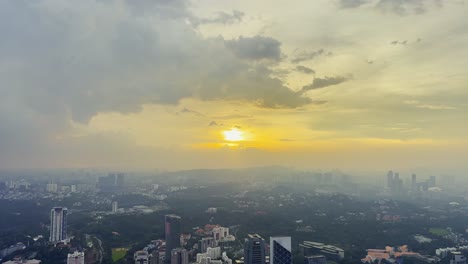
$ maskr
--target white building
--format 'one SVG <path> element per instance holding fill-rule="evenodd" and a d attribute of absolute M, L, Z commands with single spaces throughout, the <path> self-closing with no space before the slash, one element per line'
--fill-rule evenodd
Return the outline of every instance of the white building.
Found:
<path fill-rule="evenodd" d="M 134 253 L 134 258 L 135 264 L 148 264 L 149 257 L 148 252 L 144 250 L 141 250 Z"/>
<path fill-rule="evenodd" d="M 73 254 L 68 254 L 67 259 L 67 264 L 84 264 L 84 259 L 85 257 L 84 252 L 75 251 Z"/>
<path fill-rule="evenodd" d="M 226 252 L 223 252 L 222 255 L 223 264 L 232 264 L 232 259 L 231 259 L 227 256 Z"/>
<path fill-rule="evenodd" d="M 58 190 L 58 185 L 53 183 L 48 183 L 50 184 L 47 184 L 46 188 L 47 192 L 57 192 Z"/>
<path fill-rule="evenodd" d="M 49 241 L 52 242 L 59 242 L 67 239 L 67 208 L 57 207 L 55 207 L 51 209 L 50 220 L 50 236 Z"/>
<path fill-rule="evenodd" d="M 223 227 L 214 227 L 212 231 L 215 241 L 219 241 L 224 239 L 225 237 L 229 236 L 229 228 Z"/>
<path fill-rule="evenodd" d="M 119 208 L 118 207 L 118 203 L 117 201 L 113 201 L 112 204 L 112 213 L 117 213 Z"/>
<path fill-rule="evenodd" d="M 206 255 L 213 260 L 215 259 L 219 259 L 221 256 L 221 248 L 219 247 L 213 247 L 215 248 L 208 247 L 207 250 Z"/>

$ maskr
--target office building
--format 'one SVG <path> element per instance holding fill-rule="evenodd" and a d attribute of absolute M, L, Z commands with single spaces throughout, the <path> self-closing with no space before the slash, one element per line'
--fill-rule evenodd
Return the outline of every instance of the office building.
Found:
<path fill-rule="evenodd" d="M 393 171 L 390 170 L 387 174 L 387 182 L 386 186 L 388 189 L 392 189 L 393 187 Z"/>
<path fill-rule="evenodd" d="M 112 213 L 117 213 L 118 211 L 118 203 L 117 201 L 113 201 L 112 204 Z"/>
<path fill-rule="evenodd" d="M 207 248 L 207 250 L 206 255 L 212 259 L 212 260 L 219 259 L 221 256 L 221 249 L 220 247 L 216 247 L 212 248 L 211 247 Z"/>
<path fill-rule="evenodd" d="M 452 257 L 450 261 L 450 264 L 466 264 L 466 257 L 459 252 L 452 252 Z"/>
<path fill-rule="evenodd" d="M 147 251 L 145 250 L 139 250 L 141 251 L 136 251 L 134 254 L 134 258 L 135 264 L 148 264 L 149 262 L 149 255 Z"/>
<path fill-rule="evenodd" d="M 244 248 L 244 263 L 247 264 L 265 264 L 265 242 L 263 238 L 257 234 L 249 234 L 245 241 Z"/>
<path fill-rule="evenodd" d="M 270 237 L 270 264 L 292 264 L 291 238 L 292 237 Z"/>
<path fill-rule="evenodd" d="M 304 264 L 327 264 L 327 260 L 325 256 L 321 255 L 315 255 L 311 256 L 306 256 L 304 260 Z"/>
<path fill-rule="evenodd" d="M 170 259 L 170 263 L 173 264 L 188 264 L 188 254 L 187 250 L 180 248 L 176 248 L 171 251 Z"/>
<path fill-rule="evenodd" d="M 74 253 L 70 254 L 68 254 L 67 259 L 67 264 L 84 264 L 84 261 L 85 257 L 84 252 L 75 251 Z"/>
<path fill-rule="evenodd" d="M 67 208 L 58 207 L 54 207 L 51 211 L 50 216 L 50 236 L 49 241 L 52 242 L 59 242 L 65 240 L 67 237 Z"/>
<path fill-rule="evenodd" d="M 413 173 L 411 177 L 411 189 L 412 191 L 416 191 L 417 187 L 416 186 L 416 174 Z"/>
<path fill-rule="evenodd" d="M 218 227 L 214 227 L 212 231 L 215 241 L 219 241 L 224 239 L 224 238 L 229 236 L 229 228 L 223 227 L 216 226 Z"/>
<path fill-rule="evenodd" d="M 428 186 L 429 188 L 434 187 L 436 187 L 436 176 L 430 176 L 429 180 L 428 181 Z"/>
<path fill-rule="evenodd" d="M 171 254 L 173 249 L 180 247 L 181 225 L 181 217 L 180 217 L 176 215 L 166 215 L 165 218 L 165 231 L 166 249 L 165 253 L 166 259 L 166 263 L 169 264 L 171 261 Z"/>
<path fill-rule="evenodd" d="M 344 257 L 344 250 L 340 248 L 331 245 L 327 245 L 322 243 L 309 241 L 304 241 L 303 243 L 299 244 L 300 249 L 302 252 L 303 256 L 321 255 L 325 256 L 327 259 L 335 261 L 339 261 L 343 259 Z"/>
<path fill-rule="evenodd" d="M 199 242 L 199 248 L 201 253 L 206 253 L 208 248 L 210 247 L 214 247 L 216 246 L 216 242 L 213 237 L 208 237 L 206 238 L 202 238 Z"/>

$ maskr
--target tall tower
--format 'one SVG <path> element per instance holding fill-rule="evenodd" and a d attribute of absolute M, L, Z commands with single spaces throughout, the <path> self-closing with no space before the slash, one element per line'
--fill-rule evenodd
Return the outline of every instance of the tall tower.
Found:
<path fill-rule="evenodd" d="M 411 190 L 414 191 L 416 190 L 416 174 L 413 173 L 411 177 Z"/>
<path fill-rule="evenodd" d="M 247 264 L 265 264 L 265 242 L 263 238 L 257 234 L 249 234 L 247 239 L 245 240 L 244 249 L 244 263 Z"/>
<path fill-rule="evenodd" d="M 171 258 L 172 250 L 176 248 L 180 247 L 181 224 L 181 217 L 180 217 L 176 215 L 166 215 L 165 218 L 165 237 L 166 243 L 165 260 L 166 264 L 172 263 L 171 262 Z"/>
<path fill-rule="evenodd" d="M 57 207 L 55 207 L 51 209 L 50 220 L 50 236 L 49 241 L 52 242 L 59 242 L 65 240 L 67 237 L 67 208 Z"/>
<path fill-rule="evenodd" d="M 171 257 L 170 255 L 171 264 L 188 264 L 188 254 L 187 250 L 180 248 L 176 248 L 171 251 Z"/>
<path fill-rule="evenodd" d="M 387 174 L 387 183 L 386 187 L 389 189 L 393 189 L 393 171 L 390 170 Z"/>
<path fill-rule="evenodd" d="M 291 238 L 292 237 L 270 237 L 270 264 L 292 264 Z"/>

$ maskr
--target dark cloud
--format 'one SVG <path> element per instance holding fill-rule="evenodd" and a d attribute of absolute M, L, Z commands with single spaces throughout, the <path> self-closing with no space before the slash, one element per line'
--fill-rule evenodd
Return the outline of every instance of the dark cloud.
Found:
<path fill-rule="evenodd" d="M 297 71 L 307 74 L 315 74 L 315 71 L 312 69 L 308 67 L 300 65 L 296 66 L 296 71 Z"/>
<path fill-rule="evenodd" d="M 340 76 L 329 77 L 325 76 L 324 78 L 315 78 L 312 84 L 303 87 L 302 90 L 304 92 L 311 90 L 318 89 L 326 87 L 340 84 L 349 80 L 351 78 Z"/>
<path fill-rule="evenodd" d="M 200 116 L 204 116 L 204 115 L 197 111 L 189 109 L 185 107 L 179 112 L 182 113 L 187 113 L 196 115 Z"/>
<path fill-rule="evenodd" d="M 214 17 L 208 18 L 197 18 L 195 17 L 190 19 L 190 22 L 195 26 L 201 25 L 204 24 L 222 24 L 226 25 L 231 24 L 242 22 L 242 20 L 245 15 L 246 14 L 238 10 L 233 10 L 232 13 L 220 12 L 217 13 Z"/>
<path fill-rule="evenodd" d="M 294 108 L 313 103 L 311 99 L 291 90 L 280 80 L 272 77 L 272 72 L 268 67 L 254 64 L 244 58 L 278 60 L 281 54 L 279 41 L 271 38 L 259 36 L 226 41 L 222 38 L 205 38 L 186 22 L 193 16 L 186 7 L 186 1 L 150 0 L 120 2 L 105 0 L 60 1 L 56 2 L 40 0 L 34 1 L 0 1 L 0 99 L 0 159 L 14 151 L 19 158 L 27 151 L 39 150 L 46 151 L 74 129 L 73 123 L 85 123 L 101 112 L 133 113 L 140 111 L 144 104 L 177 105 L 183 98 L 194 98 L 200 100 L 226 100 L 268 108 Z M 191 109 L 182 110 L 183 114 Z"/>
<path fill-rule="evenodd" d="M 223 124 L 221 124 L 215 121 L 211 121 L 208 126 L 212 127 L 215 126 L 223 126 Z"/>
<path fill-rule="evenodd" d="M 305 61 L 312 60 L 319 57 L 324 56 L 331 56 L 332 54 L 333 53 L 329 51 L 325 51 L 324 49 L 318 49 L 320 50 L 312 51 L 306 51 L 295 54 L 293 59 L 290 61 L 293 63 L 299 63 Z"/>
<path fill-rule="evenodd" d="M 356 8 L 361 6 L 367 3 L 369 1 L 365 0 L 339 0 L 339 7 L 342 8 Z"/>
<path fill-rule="evenodd" d="M 259 60 L 267 59 L 270 60 L 281 60 L 281 50 L 280 48 L 281 44 L 278 40 L 268 37 L 259 36 L 249 37 L 242 37 L 242 36 L 237 39 L 230 40 L 226 41 L 226 46 L 233 51 L 235 55 L 242 59 Z"/>

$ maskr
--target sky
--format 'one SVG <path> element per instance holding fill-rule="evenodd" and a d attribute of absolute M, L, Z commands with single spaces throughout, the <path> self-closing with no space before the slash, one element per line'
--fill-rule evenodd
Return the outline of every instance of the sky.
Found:
<path fill-rule="evenodd" d="M 399 169 L 413 171 L 422 169 L 466 175 L 468 154 L 468 2 L 463 0 L 254 0 L 68 0 L 0 0 L 0 168 L 80 168 L 159 169 L 226 168 L 278 165 L 312 169 L 379 170 Z"/>

